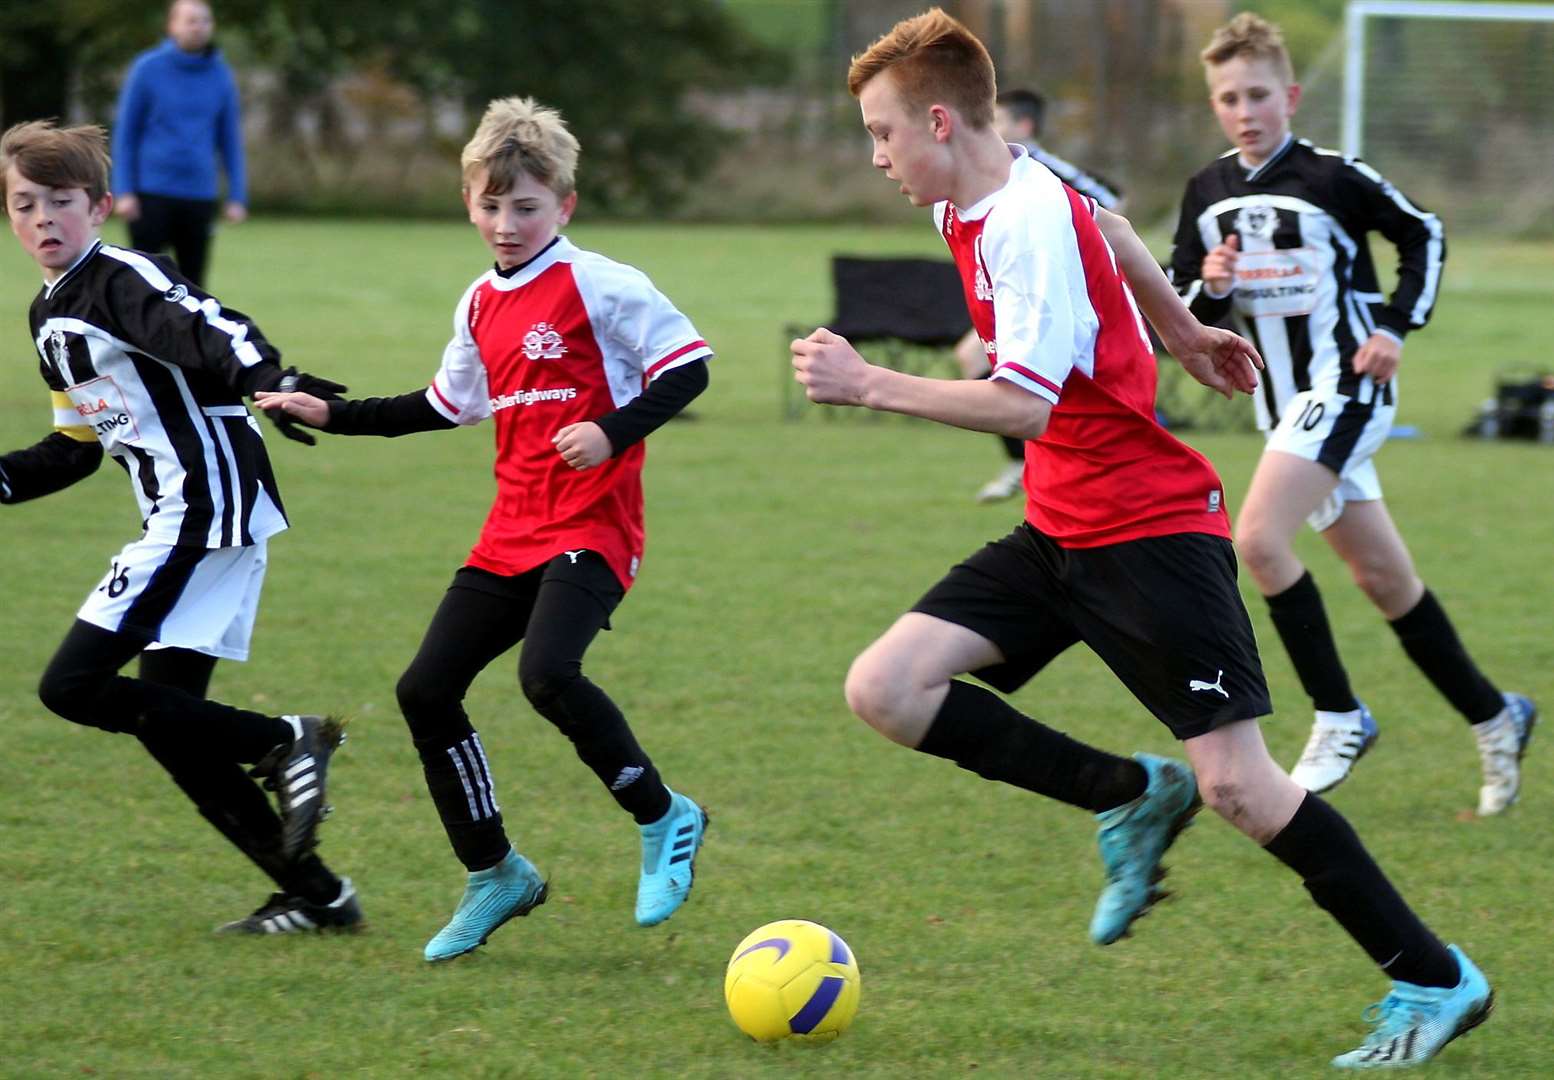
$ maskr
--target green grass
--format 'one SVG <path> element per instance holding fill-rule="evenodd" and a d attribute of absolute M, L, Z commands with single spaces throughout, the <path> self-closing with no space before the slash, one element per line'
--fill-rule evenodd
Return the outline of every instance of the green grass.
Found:
<path fill-rule="evenodd" d="M 1359 1012 L 1386 984 L 1278 863 L 1206 816 L 1171 858 L 1177 895 L 1115 948 L 1095 949 L 1084 934 L 1100 877 L 1088 818 L 889 745 L 848 716 L 839 689 L 848 662 L 954 560 L 1010 527 L 1018 512 L 969 501 L 999 461 L 993 439 L 899 419 L 779 419 L 783 323 L 825 317 L 831 251 L 935 252 L 932 230 L 581 228 L 574 238 L 646 269 L 719 350 L 712 387 L 688 421 L 654 435 L 647 468 L 649 545 L 640 582 L 588 659 L 591 676 L 617 698 L 669 781 L 706 803 L 714 819 L 692 902 L 662 928 L 633 927 L 636 834 L 557 734 L 520 699 L 509 655 L 478 680 L 468 704 L 487 744 L 514 841 L 553 879 L 552 901 L 460 962 L 431 969 L 419 952 L 459 897 L 461 875 L 433 813 L 392 692 L 447 581 L 471 545 L 491 497 L 489 429 L 385 440 L 269 441 L 295 529 L 276 539 L 252 662 L 219 668 L 214 694 L 239 705 L 352 713 L 352 738 L 337 762 L 322 854 L 358 882 L 371 927 L 355 938 L 219 940 L 207 928 L 255 907 L 269 886 L 202 823 L 132 740 L 72 726 L 44 713 L 34 683 L 82 597 L 137 528 L 133 500 L 115 467 L 49 500 L 3 509 L 0 815 L 0 1075 L 23 1077 L 806 1077 L 1316 1077 L 1360 1036 Z M 1444 1055 L 1437 1076 L 1546 1077 L 1554 1012 L 1548 971 L 1554 844 L 1548 825 L 1554 750 L 1534 748 L 1524 804 L 1499 821 L 1472 820 L 1478 762 L 1465 726 L 1428 687 L 1319 541 L 1299 542 L 1322 583 L 1350 670 L 1384 727 L 1381 745 L 1334 798 L 1419 910 L 1488 971 L 1500 993 L 1494 1020 Z M 1554 450 L 1455 438 L 1500 367 L 1541 363 L 1554 250 L 1456 244 L 1436 325 L 1407 346 L 1401 415 L 1426 437 L 1389 445 L 1380 460 L 1390 502 L 1423 571 L 1491 677 L 1554 704 L 1550 551 Z M 257 221 L 219 237 L 213 286 L 303 366 L 375 395 L 422 386 L 436 368 L 455 300 L 486 260 L 467 226 Z M 728 952 L 755 925 L 789 915 L 826 922 L 850 941 L 864 970 L 863 1004 L 853 1031 L 825 1049 L 754 1047 L 726 1021 L 719 986 Z M 1075 649 L 1013 699 L 1033 715 L 1110 749 L 1170 752 L 1173 742 L 1088 653 Z M 37 279 L 12 242 L 0 246 L 0 450 L 26 445 L 48 431 L 49 413 L 22 317 Z M 1265 727 L 1281 762 L 1299 753 L 1309 715 L 1261 604 L 1248 594 L 1279 712 Z M 1254 435 L 1197 438 L 1238 495 L 1260 448 Z"/>

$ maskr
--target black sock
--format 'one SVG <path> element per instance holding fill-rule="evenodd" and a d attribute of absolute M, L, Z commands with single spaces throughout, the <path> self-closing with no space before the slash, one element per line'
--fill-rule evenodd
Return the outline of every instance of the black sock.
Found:
<path fill-rule="evenodd" d="M 1139 762 L 1105 753 L 1047 727 L 1013 709 L 996 694 L 964 682 L 952 681 L 946 698 L 917 750 L 947 759 L 987 779 L 1004 782 L 1095 813 L 1121 806 L 1142 794 L 1147 786 L 1147 774 Z"/>
<path fill-rule="evenodd" d="M 592 770 L 619 804 L 640 826 L 660 820 L 669 811 L 671 796 L 650 759 L 638 743 L 622 713 L 605 692 L 580 673 L 569 673 L 548 679 L 532 677 L 523 685 L 533 707 L 570 739 L 580 760 Z"/>
<path fill-rule="evenodd" d="M 493 867 L 506 857 L 511 847 L 505 831 L 484 751 L 477 732 L 466 724 L 465 731 L 426 741 L 416 740 L 428 788 L 455 853 L 468 870 L 475 872 Z"/>
<path fill-rule="evenodd" d="M 1006 453 L 1011 462 L 1024 462 L 1025 444 L 1023 440 L 1010 436 L 1000 436 L 1003 445 Z"/>
<path fill-rule="evenodd" d="M 1449 618 L 1428 588 L 1413 609 L 1390 623 L 1406 653 L 1446 699 L 1471 725 L 1491 719 L 1504 708 L 1504 700 L 1499 690 L 1482 674 L 1461 643 Z"/>
<path fill-rule="evenodd" d="M 1318 589 L 1309 571 L 1286 590 L 1266 598 L 1271 618 L 1304 689 L 1318 711 L 1347 712 L 1360 708 L 1340 658 Z"/>
<path fill-rule="evenodd" d="M 1317 796 L 1308 793 L 1286 827 L 1265 848 L 1299 875 L 1316 904 L 1328 912 L 1390 978 L 1423 986 L 1453 987 L 1461 978 L 1457 963 L 1446 947 L 1416 916 L 1373 860 L 1345 818 Z"/>
<path fill-rule="evenodd" d="M 277 746 L 290 743 L 296 736 L 290 721 L 190 695 L 181 690 L 116 675 L 104 691 L 104 697 L 116 701 L 135 718 L 137 733 L 152 732 L 171 735 L 201 746 L 209 755 L 236 762 L 256 763 Z"/>
<path fill-rule="evenodd" d="M 182 739 L 144 731 L 140 737 L 148 752 L 159 762 L 208 822 L 269 877 L 282 892 L 322 905 L 337 899 L 341 882 L 312 851 L 291 862 L 282 856 L 282 823 L 266 795 L 237 762 L 209 759 Z M 205 699 L 217 658 L 187 650 L 171 648 L 143 652 L 140 657 L 140 678 L 147 683 L 177 688 L 195 698 Z"/>

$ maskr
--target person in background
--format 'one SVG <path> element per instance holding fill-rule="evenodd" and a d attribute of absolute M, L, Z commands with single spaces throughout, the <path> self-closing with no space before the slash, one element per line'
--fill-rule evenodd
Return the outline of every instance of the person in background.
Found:
<path fill-rule="evenodd" d="M 211 7 L 202 0 L 175 0 L 168 9 L 167 40 L 137 57 L 129 70 L 119 98 L 112 148 L 115 210 L 129 226 L 130 247 L 154 254 L 171 249 L 180 271 L 196 285 L 204 287 L 219 197 L 217 157 L 226 180 L 225 220 L 235 224 L 247 218 L 247 199 L 238 92 L 232 71 L 212 41 L 215 23 Z"/>

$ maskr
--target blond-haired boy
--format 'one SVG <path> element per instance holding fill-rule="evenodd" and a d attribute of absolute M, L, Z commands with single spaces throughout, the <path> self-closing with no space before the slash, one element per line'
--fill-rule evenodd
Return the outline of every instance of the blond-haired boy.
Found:
<path fill-rule="evenodd" d="M 0 456 L 0 503 L 18 503 L 60 490 L 94 472 L 106 451 L 130 478 L 143 522 L 143 535 L 119 551 L 41 677 L 39 696 L 52 711 L 79 724 L 136 735 L 216 828 L 272 878 L 281 890 L 251 915 L 222 926 L 223 930 L 270 933 L 352 928 L 362 919 L 354 888 L 328 870 L 311 850 L 323 814 L 327 765 L 341 734 L 335 720 L 311 716 L 269 716 L 203 700 L 217 658 L 245 659 L 265 573 L 267 539 L 288 527 L 259 429 L 242 400 L 257 390 L 300 384 L 326 394 L 344 387 L 278 367 L 279 354 L 245 315 L 222 306 L 162 258 L 104 243 L 98 234 L 112 207 L 105 132 L 29 121 L 0 136 L 0 194 L 13 234 L 42 271 L 44 286 L 30 306 L 30 330 L 53 401 L 56 431 L 32 447 Z M 279 818 L 241 764 L 271 779 L 280 800 Z M 118 671 L 138 655 L 140 678 L 122 677 Z"/>
<path fill-rule="evenodd" d="M 897 26 L 852 62 L 848 80 L 872 140 L 873 162 L 915 205 L 930 207 L 962 276 L 968 308 L 993 362 L 992 377 L 982 382 L 926 380 L 869 364 L 844 340 L 822 328 L 791 345 L 797 376 L 813 400 L 903 413 L 1026 439 L 1026 518 L 1009 536 L 985 547 L 954 568 L 853 663 L 844 688 L 852 710 L 887 737 L 980 774 L 1096 813 L 1107 882 L 1090 927 L 1098 944 L 1116 942 L 1156 898 L 1161 856 L 1202 801 L 1301 875 L 1315 899 L 1385 967 L 1456 974 L 1459 958 L 1467 988 L 1444 1005 L 1424 992 L 1398 997 L 1388 1016 L 1421 1019 L 1406 1038 L 1436 1049 L 1487 1011 L 1487 988 L 1465 957 L 1448 951 L 1401 900 L 1340 815 L 1292 782 L 1266 751 L 1256 718 L 1271 711 L 1253 632 L 1237 588 L 1235 561 L 1219 478 L 1208 461 L 1167 434 L 1154 419 L 1155 363 L 1133 294 L 1171 352 L 1196 376 L 1224 391 L 1253 389 L 1252 348 L 1234 334 L 1202 327 L 1189 313 L 1126 222 L 1075 192 L 992 129 L 993 65 L 981 43 L 962 25 L 936 8 Z M 957 676 L 969 673 L 1007 693 L 1021 686 L 1067 648 L 1082 641 L 1093 649 L 1137 698 L 1181 739 L 1190 764 L 1145 754 L 1124 760 L 1068 738 Z"/>
<path fill-rule="evenodd" d="M 1471 727 L 1481 756 L 1480 816 L 1498 814 L 1516 802 L 1521 764 L 1537 719 L 1536 707 L 1525 695 L 1503 692 L 1477 668 L 1436 596 L 1424 585 L 1386 505 L 1373 456 L 1386 441 L 1396 415 L 1404 336 L 1426 325 L 1436 302 L 1445 254 L 1443 225 L 1363 162 L 1293 137 L 1290 126 L 1302 96 L 1278 27 L 1248 12 L 1219 28 L 1202 54 L 1212 110 L 1234 147 L 1187 181 L 1172 261 L 1172 276 L 1201 317 L 1215 322 L 1227 317 L 1262 346 L 1270 367 L 1255 410 L 1268 439 L 1237 524 L 1238 550 L 1267 602 L 1269 613 L 1316 712 L 1309 740 L 1291 775 L 1304 787 L 1321 793 L 1341 783 L 1378 736 L 1377 723 L 1350 685 L 1316 584 L 1292 546 L 1303 522 L 1313 526 L 1347 565 L 1353 579 L 1388 621 L 1408 656 Z M 1390 297 L 1381 293 L 1367 240 L 1379 231 L 1398 251 L 1398 282 Z"/>
<path fill-rule="evenodd" d="M 326 402 L 305 394 L 262 395 L 260 404 L 334 433 L 391 435 L 495 422 L 497 497 L 475 549 L 455 577 L 397 691 L 434 803 L 469 882 L 453 917 L 425 946 L 426 960 L 446 960 L 477 948 L 502 924 L 544 903 L 549 885 L 508 840 L 483 746 L 461 705 L 475 675 L 521 640 L 518 679 L 530 704 L 571 739 L 578 755 L 641 828 L 642 856 L 635 915 L 639 925 L 662 923 L 685 901 L 708 817 L 694 801 L 667 788 L 613 701 L 581 672 L 583 655 L 635 579 L 643 552 L 642 441 L 705 389 L 711 351 L 692 325 L 639 271 L 578 248 L 560 234 L 578 204 L 573 182 L 579 147 L 558 113 L 527 98 L 492 101 L 462 157 L 464 203 L 496 263 L 467 289 L 456 310 L 453 335 L 430 387 L 391 398 Z"/>

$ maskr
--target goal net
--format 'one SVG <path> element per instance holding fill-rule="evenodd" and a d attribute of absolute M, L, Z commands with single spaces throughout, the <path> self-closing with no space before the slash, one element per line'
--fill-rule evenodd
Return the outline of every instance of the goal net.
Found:
<path fill-rule="evenodd" d="M 1343 39 L 1303 76 L 1310 91 L 1297 128 L 1362 158 L 1424 206 L 1441 214 L 1450 232 L 1554 235 L 1554 4 L 1358 1 L 1347 8 Z"/>

